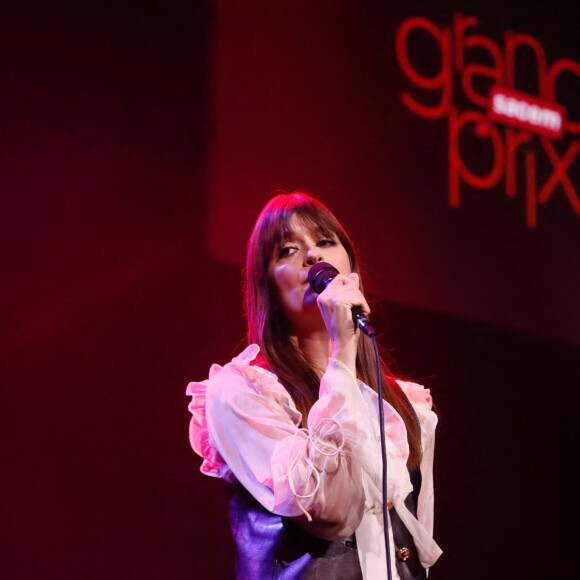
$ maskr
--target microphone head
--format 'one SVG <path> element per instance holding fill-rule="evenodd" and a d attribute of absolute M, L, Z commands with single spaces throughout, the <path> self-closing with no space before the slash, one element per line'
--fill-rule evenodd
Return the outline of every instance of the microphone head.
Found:
<path fill-rule="evenodd" d="M 312 289 L 315 293 L 320 294 L 326 287 L 336 276 L 339 272 L 335 267 L 328 263 L 324 262 L 318 262 L 311 267 L 308 272 L 308 281 Z"/>

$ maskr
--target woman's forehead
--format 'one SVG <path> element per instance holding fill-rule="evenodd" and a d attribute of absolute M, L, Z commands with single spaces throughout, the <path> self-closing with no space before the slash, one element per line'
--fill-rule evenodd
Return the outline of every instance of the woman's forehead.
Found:
<path fill-rule="evenodd" d="M 281 233 L 283 239 L 290 239 L 304 233 L 311 235 L 317 235 L 321 234 L 326 235 L 331 235 L 333 232 L 326 228 L 312 216 L 306 215 L 299 215 L 295 213 L 291 215 Z"/>

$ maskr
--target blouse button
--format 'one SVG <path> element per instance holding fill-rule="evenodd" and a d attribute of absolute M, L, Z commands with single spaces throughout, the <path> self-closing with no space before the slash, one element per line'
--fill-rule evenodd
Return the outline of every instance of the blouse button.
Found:
<path fill-rule="evenodd" d="M 397 558 L 401 561 L 405 561 L 409 559 L 410 555 L 410 551 L 407 547 L 403 547 L 397 550 Z"/>

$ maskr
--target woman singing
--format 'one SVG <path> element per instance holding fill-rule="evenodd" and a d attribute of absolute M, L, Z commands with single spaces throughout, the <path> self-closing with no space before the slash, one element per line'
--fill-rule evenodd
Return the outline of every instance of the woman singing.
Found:
<path fill-rule="evenodd" d="M 355 327 L 351 308 L 359 306 L 367 316 L 371 312 L 363 294 L 355 251 L 347 234 L 331 212 L 317 200 L 305 194 L 296 192 L 274 196 L 259 214 L 248 244 L 245 274 L 245 303 L 248 326 L 248 347 L 225 366 L 213 365 L 208 380 L 189 383 L 187 393 L 192 396 L 190 438 L 194 450 L 203 458 L 202 473 L 223 478 L 231 484 L 230 521 L 236 548 L 236 576 L 243 580 L 282 579 L 356 579 L 375 580 L 388 577 L 383 520 L 382 467 L 375 357 L 372 342 Z M 383 402 L 388 473 L 387 489 L 392 579 L 426 578 L 426 571 L 442 553 L 433 539 L 433 466 L 434 434 L 437 421 L 428 390 L 416 384 L 394 379 L 382 362 Z M 329 263 L 340 272 L 319 295 L 307 283 L 310 268 L 320 262 Z"/>

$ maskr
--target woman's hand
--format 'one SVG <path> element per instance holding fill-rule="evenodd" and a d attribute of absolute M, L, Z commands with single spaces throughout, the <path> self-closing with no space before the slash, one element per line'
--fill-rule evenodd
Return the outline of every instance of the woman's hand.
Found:
<path fill-rule="evenodd" d="M 317 303 L 330 336 L 332 347 L 332 356 L 349 367 L 355 372 L 357 346 L 361 331 L 354 325 L 352 314 L 352 307 L 360 306 L 366 316 L 371 312 L 368 304 L 359 288 L 359 276 L 355 273 L 348 275 L 338 274 L 317 298 Z"/>

